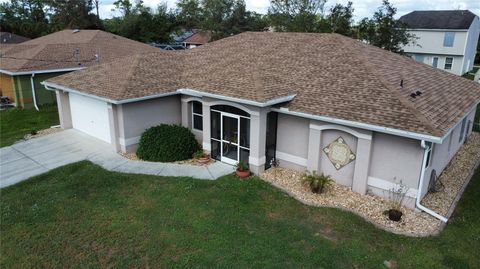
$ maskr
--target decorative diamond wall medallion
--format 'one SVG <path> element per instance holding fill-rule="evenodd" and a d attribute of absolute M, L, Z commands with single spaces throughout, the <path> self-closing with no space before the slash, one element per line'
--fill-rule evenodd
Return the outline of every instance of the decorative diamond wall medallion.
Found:
<path fill-rule="evenodd" d="M 339 170 L 351 162 L 355 160 L 356 156 L 342 137 L 338 137 L 337 139 L 333 141 L 323 149 L 327 156 L 337 170 Z"/>

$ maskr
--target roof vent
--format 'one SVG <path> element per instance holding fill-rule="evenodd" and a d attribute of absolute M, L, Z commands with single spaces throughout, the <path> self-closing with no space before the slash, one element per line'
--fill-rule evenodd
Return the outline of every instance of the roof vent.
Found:
<path fill-rule="evenodd" d="M 416 93 L 411 93 L 410 96 L 412 98 L 416 98 L 417 94 L 416 96 Z"/>
<path fill-rule="evenodd" d="M 417 91 L 414 93 L 418 96 L 422 95 L 422 92 L 421 91 Z"/>
<path fill-rule="evenodd" d="M 80 32 L 80 29 L 75 29 L 71 32 L 75 34 L 76 33 Z"/>

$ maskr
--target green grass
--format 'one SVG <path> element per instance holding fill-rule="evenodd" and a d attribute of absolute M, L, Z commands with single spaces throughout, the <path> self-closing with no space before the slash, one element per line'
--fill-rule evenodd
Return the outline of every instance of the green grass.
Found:
<path fill-rule="evenodd" d="M 86 268 L 231 268 L 384 268 L 383 260 L 397 260 L 400 268 L 479 268 L 480 230 L 480 202 L 478 191 L 480 187 L 480 172 L 475 176 L 458 206 L 452 221 L 439 236 L 426 238 L 412 238 L 396 235 L 380 230 L 353 214 L 336 209 L 309 207 L 298 202 L 263 181 L 256 179 L 241 181 L 230 175 L 215 181 L 205 181 L 188 178 L 170 178 L 109 172 L 86 161 L 62 167 L 2 190 L 0 198 L 0 240 L 0 268 Z"/>
<path fill-rule="evenodd" d="M 41 107 L 39 112 L 34 109 L 12 109 L 0 111 L 0 147 L 8 146 L 21 139 L 27 134 L 28 134 L 35 130 L 36 131 L 47 128 L 53 125 L 58 125 L 59 121 L 57 107 L 52 105 Z"/>

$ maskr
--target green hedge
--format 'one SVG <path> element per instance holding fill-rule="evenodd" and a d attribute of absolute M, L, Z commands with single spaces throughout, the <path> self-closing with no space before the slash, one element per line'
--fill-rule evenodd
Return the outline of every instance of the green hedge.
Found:
<path fill-rule="evenodd" d="M 148 129 L 142 134 L 137 152 L 137 156 L 142 160 L 162 162 L 170 162 L 184 160 L 192 158 L 193 153 L 194 153 L 201 148 L 195 138 L 194 134 L 187 128 L 176 125 L 160 124 L 162 125 L 152 127 Z"/>

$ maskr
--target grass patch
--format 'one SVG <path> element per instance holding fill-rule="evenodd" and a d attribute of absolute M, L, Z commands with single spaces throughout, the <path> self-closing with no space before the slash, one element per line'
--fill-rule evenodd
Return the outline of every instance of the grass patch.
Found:
<path fill-rule="evenodd" d="M 107 171 L 87 161 L 84 161 L 59 168 L 3 190 L 0 197 L 0 268 L 60 267 L 161 268 L 193 267 L 198 268 L 250 268 L 254 267 L 283 268 L 383 268 L 383 260 L 396 260 L 401 268 L 479 268 L 478 251 L 480 247 L 480 200 L 477 193 L 480 188 L 480 173 L 476 174 L 458 206 L 453 220 L 439 236 L 427 238 L 410 238 L 391 234 L 378 229 L 355 215 L 336 209 L 308 207 L 298 202 L 259 179 L 240 181 L 232 176 L 226 176 L 216 181 L 205 181 L 188 178 L 175 178 L 125 174 Z"/>
<path fill-rule="evenodd" d="M 36 131 L 47 128 L 53 125 L 59 125 L 59 120 L 57 107 L 52 105 L 40 107 L 40 111 L 36 111 L 35 109 L 12 109 L 0 111 L 0 147 L 8 146 L 21 139 L 27 134 L 31 133 L 32 131 Z"/>

